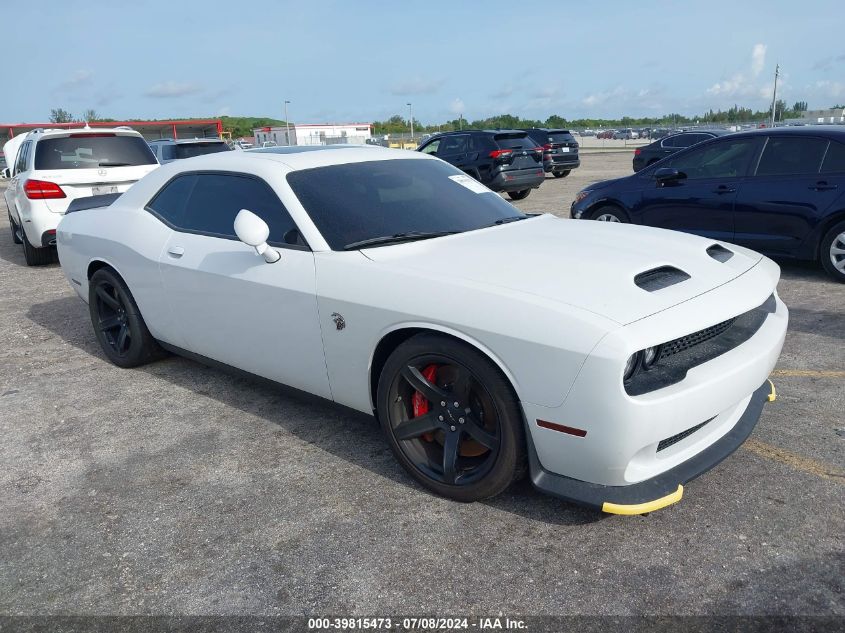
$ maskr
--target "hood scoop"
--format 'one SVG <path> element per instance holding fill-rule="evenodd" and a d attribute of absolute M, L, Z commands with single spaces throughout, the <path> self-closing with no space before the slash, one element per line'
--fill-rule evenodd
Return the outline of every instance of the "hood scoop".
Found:
<path fill-rule="evenodd" d="M 654 292 L 685 281 L 690 279 L 690 275 L 672 266 L 663 266 L 637 274 L 634 278 L 634 283 L 640 288 L 649 292 Z"/>
<path fill-rule="evenodd" d="M 706 249 L 707 254 L 712 258 L 723 263 L 731 259 L 734 256 L 734 252 L 718 244 L 714 244 Z"/>

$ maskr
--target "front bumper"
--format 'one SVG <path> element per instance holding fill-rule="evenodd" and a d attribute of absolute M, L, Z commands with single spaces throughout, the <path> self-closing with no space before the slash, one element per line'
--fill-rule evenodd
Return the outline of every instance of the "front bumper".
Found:
<path fill-rule="evenodd" d="M 540 463 L 531 434 L 527 432 L 529 464 L 532 482 L 539 490 L 574 503 L 609 513 L 630 515 L 647 513 L 678 502 L 683 496 L 683 484 L 703 474 L 717 465 L 741 446 L 751 433 L 759 420 L 764 403 L 775 400 L 776 395 L 774 385 L 768 380 L 753 393 L 738 421 L 728 433 L 704 450 L 671 469 L 649 479 L 627 486 L 612 486 L 585 482 L 552 473 L 544 469 Z"/>

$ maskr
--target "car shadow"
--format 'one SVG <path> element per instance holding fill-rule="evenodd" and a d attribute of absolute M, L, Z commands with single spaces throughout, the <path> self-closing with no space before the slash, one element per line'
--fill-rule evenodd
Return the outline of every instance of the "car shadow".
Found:
<path fill-rule="evenodd" d="M 316 397 L 259 379 L 253 379 L 215 367 L 209 367 L 185 358 L 174 356 L 136 369 L 195 393 L 215 400 L 228 407 L 262 419 L 285 430 L 298 438 L 346 461 L 401 484 L 420 495 L 431 495 L 401 469 L 383 438 L 378 424 L 373 417 Z M 583 525 L 603 520 L 607 516 L 545 495 L 535 490 L 527 479 L 516 484 L 499 496 L 480 503 L 529 519 L 555 525 Z M 73 295 L 32 305 L 26 313 L 30 320 L 52 332 L 66 342 L 107 363 L 92 332 L 85 304 Z M 195 374 L 200 367 L 207 373 L 201 381 L 196 380 Z M 308 420 L 302 420 L 303 405 L 308 409 Z M 311 423 L 312 418 L 321 420 L 320 424 Z"/>

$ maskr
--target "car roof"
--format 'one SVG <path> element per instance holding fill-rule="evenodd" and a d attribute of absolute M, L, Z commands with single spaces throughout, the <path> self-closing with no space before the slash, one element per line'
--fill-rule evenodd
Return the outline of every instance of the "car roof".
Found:
<path fill-rule="evenodd" d="M 763 136 L 775 135 L 800 136 L 824 136 L 836 138 L 838 140 L 845 140 L 845 125 L 810 125 L 806 126 L 789 126 L 769 128 L 763 128 L 751 130 L 745 130 L 739 133 L 743 135 L 752 136 L 762 135 Z"/>
<path fill-rule="evenodd" d="M 721 129 L 693 129 L 679 132 L 667 135 L 665 138 L 669 138 L 675 136 L 689 134 L 701 134 L 703 133 L 712 134 L 716 136 L 720 136 L 734 133 L 729 130 Z"/>
<path fill-rule="evenodd" d="M 27 133 L 26 138 L 30 138 L 36 140 L 51 137 L 68 137 L 83 134 L 89 135 L 112 134 L 122 136 L 142 136 L 139 132 L 127 126 L 118 126 L 111 128 L 102 127 L 92 128 L 88 127 L 80 128 L 38 128 Z"/>
<path fill-rule="evenodd" d="M 292 170 L 308 169 L 325 166 L 363 162 L 401 159 L 424 160 L 439 160 L 424 153 L 398 149 L 392 149 L 371 145 L 331 145 L 327 146 L 289 146 L 253 149 L 243 151 L 214 153 L 175 162 L 191 170 L 206 166 L 210 169 L 244 169 L 254 161 L 271 161 L 286 165 Z"/>

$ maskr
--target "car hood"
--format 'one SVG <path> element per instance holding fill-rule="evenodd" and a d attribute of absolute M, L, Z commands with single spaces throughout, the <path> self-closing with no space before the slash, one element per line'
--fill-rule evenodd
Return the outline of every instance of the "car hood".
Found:
<path fill-rule="evenodd" d="M 589 311 L 622 324 L 628 324 L 689 300 L 735 279 L 757 264 L 763 257 L 752 251 L 730 244 L 721 244 L 730 254 L 719 251 L 717 259 L 707 251 L 719 242 L 679 232 L 627 224 L 564 220 L 548 214 L 525 220 L 446 237 L 364 250 L 365 256 L 396 271 L 405 270 L 458 284 L 462 281 L 488 287 L 506 297 L 526 294 Z"/>

